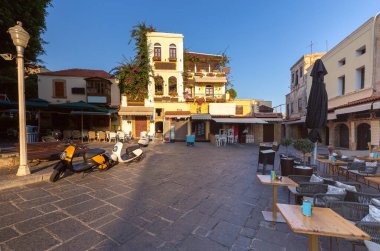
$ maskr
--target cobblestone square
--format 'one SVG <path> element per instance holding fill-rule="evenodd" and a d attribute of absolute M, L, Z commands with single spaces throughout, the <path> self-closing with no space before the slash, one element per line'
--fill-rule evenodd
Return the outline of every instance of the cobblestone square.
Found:
<path fill-rule="evenodd" d="M 306 236 L 294 234 L 285 224 L 273 224 L 264 221 L 261 210 L 271 210 L 272 202 L 272 187 L 261 185 L 256 177 L 258 147 L 254 145 L 230 145 L 218 148 L 208 143 L 197 143 L 195 147 L 188 147 L 183 143 L 154 144 L 145 149 L 146 155 L 142 161 L 126 165 L 120 164 L 105 172 L 94 172 L 88 175 L 77 174 L 66 177 L 56 183 L 43 182 L 12 189 L 0 191 L 0 250 L 7 250 L 242 250 L 308 250 L 308 241 Z M 352 245 L 348 241 L 334 238 L 332 250 L 350 250 Z M 279 202 L 287 203 L 287 188 L 279 188 Z M 322 250 L 329 250 L 329 238 L 320 238 Z M 357 250 L 365 250 L 358 246 Z"/>

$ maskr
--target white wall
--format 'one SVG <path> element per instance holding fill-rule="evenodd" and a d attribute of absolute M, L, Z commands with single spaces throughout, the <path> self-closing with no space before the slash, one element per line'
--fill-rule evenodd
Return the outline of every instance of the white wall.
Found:
<path fill-rule="evenodd" d="M 80 77 L 62 77 L 52 76 L 38 75 L 38 97 L 46 100 L 53 104 L 71 102 L 78 102 L 80 101 L 87 102 L 86 98 L 86 94 L 72 94 L 72 88 L 76 87 L 77 88 L 85 88 L 86 93 L 86 82 L 84 78 Z M 66 98 L 53 98 L 53 80 L 61 80 L 65 81 L 65 88 Z M 118 106 L 120 103 L 120 93 L 119 88 L 114 79 L 109 79 L 112 83 L 111 88 L 111 103 L 110 105 L 114 106 Z"/>
<path fill-rule="evenodd" d="M 235 115 L 236 113 L 236 104 L 234 103 L 209 103 L 209 113 L 212 115 Z"/>

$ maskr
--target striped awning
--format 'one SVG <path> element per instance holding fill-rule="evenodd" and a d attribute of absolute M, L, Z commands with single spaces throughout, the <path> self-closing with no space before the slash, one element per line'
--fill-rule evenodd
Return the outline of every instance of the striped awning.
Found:
<path fill-rule="evenodd" d="M 165 113 L 165 117 L 168 118 L 189 118 L 190 116 L 190 111 L 166 111 Z"/>
<path fill-rule="evenodd" d="M 211 115 L 209 114 L 192 114 L 191 117 L 192 120 L 211 120 Z"/>
<path fill-rule="evenodd" d="M 138 116 L 149 116 L 153 115 L 154 108 L 152 107 L 141 107 L 133 106 L 129 106 L 127 107 L 121 107 L 118 113 L 120 115 Z"/>

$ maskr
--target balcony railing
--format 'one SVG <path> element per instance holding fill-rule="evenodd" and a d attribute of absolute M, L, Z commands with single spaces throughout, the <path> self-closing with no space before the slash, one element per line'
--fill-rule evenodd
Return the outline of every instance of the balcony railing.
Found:
<path fill-rule="evenodd" d="M 226 73 L 224 72 L 214 71 L 212 72 L 201 71 L 197 72 L 185 72 L 184 75 L 186 78 L 191 79 L 195 77 L 193 76 L 206 77 L 216 77 L 214 78 L 222 77 L 226 77 Z"/>
<path fill-rule="evenodd" d="M 193 95 L 189 94 L 184 94 L 185 99 L 187 102 L 191 102 L 196 101 L 202 99 L 206 102 L 226 102 L 226 95 L 224 94 L 217 94 L 207 95 L 204 93 L 194 93 Z"/>

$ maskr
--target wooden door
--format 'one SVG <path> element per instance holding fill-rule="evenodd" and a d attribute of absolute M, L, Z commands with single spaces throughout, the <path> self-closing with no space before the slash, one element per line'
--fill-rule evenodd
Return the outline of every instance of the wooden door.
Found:
<path fill-rule="evenodd" d="M 135 137 L 140 137 L 140 133 L 143 131 L 147 131 L 147 117 L 145 116 L 136 116 L 135 119 Z"/>
<path fill-rule="evenodd" d="M 343 124 L 340 125 L 339 134 L 339 138 L 340 142 L 339 146 L 345 148 L 349 148 L 349 129 L 347 125 Z"/>
<path fill-rule="evenodd" d="M 273 142 L 274 140 L 274 124 L 263 124 L 263 141 L 266 142 Z"/>
<path fill-rule="evenodd" d="M 174 121 L 175 131 L 175 139 L 180 141 L 184 141 L 186 140 L 187 130 L 187 121 L 185 120 Z"/>

